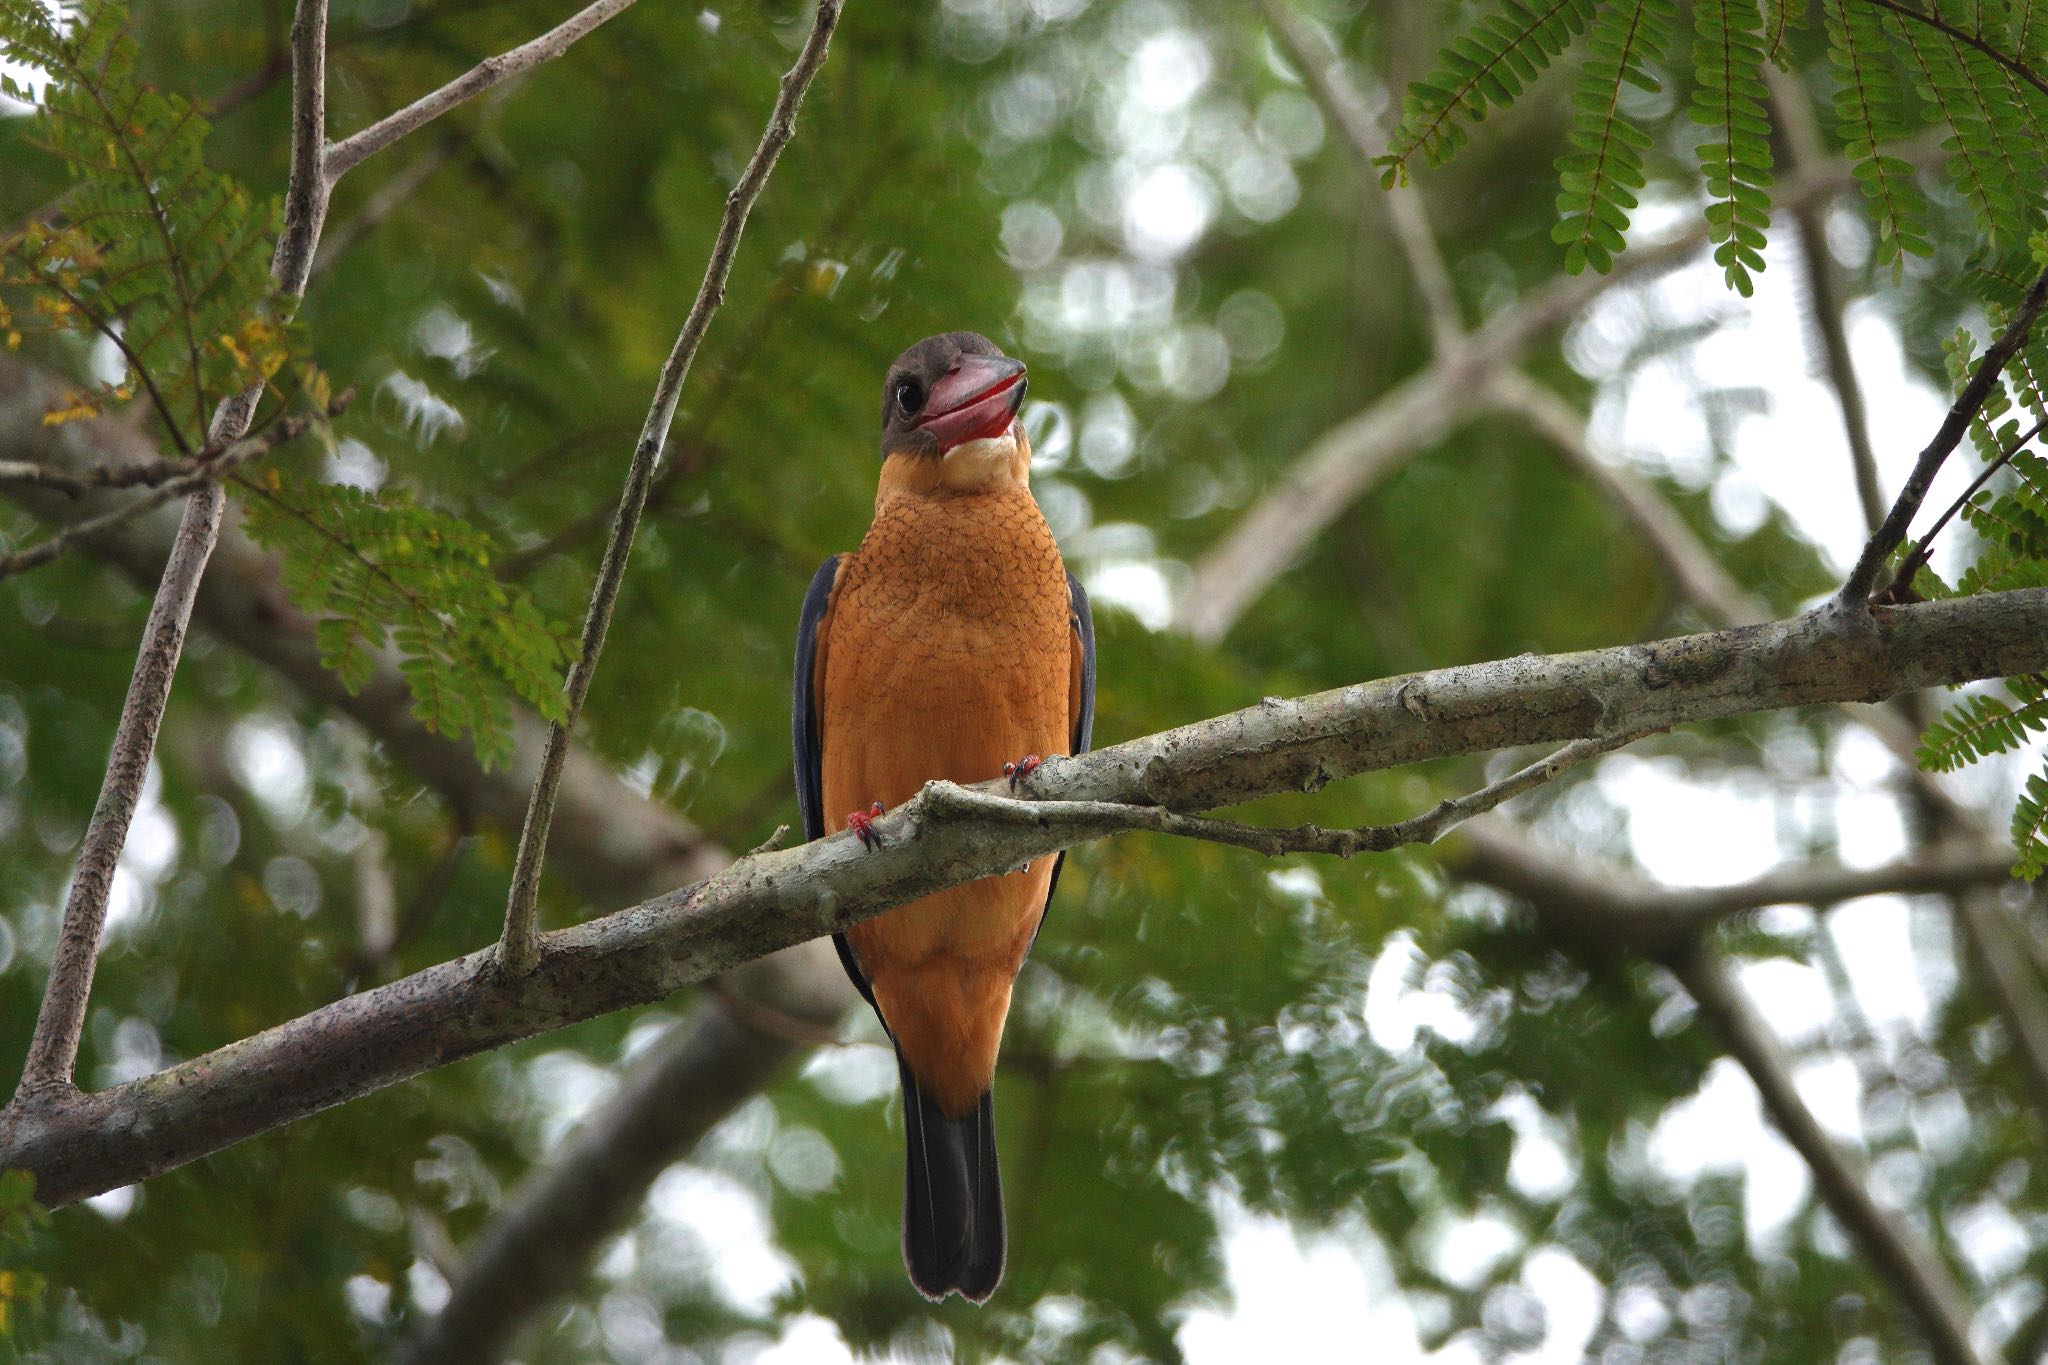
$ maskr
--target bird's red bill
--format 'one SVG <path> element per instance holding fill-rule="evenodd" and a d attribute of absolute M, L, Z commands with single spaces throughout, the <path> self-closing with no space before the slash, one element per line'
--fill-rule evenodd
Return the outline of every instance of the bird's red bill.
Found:
<path fill-rule="evenodd" d="M 964 356 L 933 386 L 918 428 L 934 437 L 941 453 L 970 441 L 1001 435 L 1010 425 L 1026 393 L 1025 365 L 1005 356 Z"/>

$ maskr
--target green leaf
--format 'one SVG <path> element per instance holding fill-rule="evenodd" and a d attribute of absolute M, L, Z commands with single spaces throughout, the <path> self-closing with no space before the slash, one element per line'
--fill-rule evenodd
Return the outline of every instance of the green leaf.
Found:
<path fill-rule="evenodd" d="M 113 402 L 146 396 L 181 449 L 200 450 L 216 403 L 280 372 L 300 350 L 269 272 L 270 249 L 281 219 L 275 203 L 256 207 L 236 181 L 205 166 L 208 124 L 184 97 L 151 90 L 135 80 L 136 45 L 125 30 L 126 10 L 114 3 L 90 3 L 60 18 L 36 0 L 0 0 L 0 59 L 41 67 L 54 78 L 36 115 L 49 151 L 65 160 L 75 182 L 55 225 L 34 221 L 0 248 L 6 281 L 27 291 L 31 317 L 52 329 L 95 333 L 116 342 L 128 360 L 126 375 L 76 394 L 60 416 L 91 415 Z"/>
<path fill-rule="evenodd" d="M 1649 137 L 1620 118 L 1618 107 L 1624 84 L 1648 90 L 1661 88 L 1652 68 L 1665 59 L 1675 18 L 1675 0 L 1636 0 L 1634 4 L 1605 6 L 1597 12 L 1587 39 L 1587 53 L 1573 97 L 1573 124 L 1566 137 L 1573 150 L 1557 159 L 1561 187 L 1556 203 L 1560 217 L 1552 238 L 1566 248 L 1566 269 L 1574 274 L 1589 266 L 1605 274 L 1622 245 L 1629 214 L 1646 182 L 1642 153 L 1650 144 Z"/>
<path fill-rule="evenodd" d="M 1584 30 L 1595 10 L 1594 0 L 1499 0 L 1499 6 L 1472 30 L 1441 50 L 1438 65 L 1428 78 L 1411 84 L 1405 99 L 1403 117 L 1390 142 L 1391 150 L 1376 161 L 1385 168 L 1383 183 L 1390 186 L 1405 179 L 1410 158 L 1420 150 L 1431 164 L 1440 164 L 1461 146 L 1467 135 L 1460 119 L 1477 124 L 1491 108 L 1505 109 Z"/>
<path fill-rule="evenodd" d="M 1763 269 L 1762 249 L 1768 224 L 1772 160 L 1761 70 L 1764 54 L 1762 21 L 1754 0 L 1699 0 L 1695 5 L 1695 88 L 1691 116 L 1716 135 L 1696 150 L 1710 200 L 1706 214 L 1712 240 L 1720 244 L 1714 255 L 1729 286 L 1746 297 L 1753 290 L 1749 272 Z"/>
<path fill-rule="evenodd" d="M 1903 254 L 1930 255 L 1926 201 L 1907 163 L 1883 153 L 1882 147 L 1907 135 L 1902 113 L 1905 93 L 1887 56 L 1879 12 L 1854 0 L 1828 0 L 1825 16 L 1830 60 L 1839 79 L 1834 102 L 1837 124 L 1867 200 L 1877 219 L 1876 264 L 1891 266 L 1895 281 L 1902 276 Z"/>
<path fill-rule="evenodd" d="M 271 479 L 243 485 L 250 490 L 248 534 L 282 556 L 284 585 L 293 602 L 316 619 L 323 662 L 353 691 L 369 677 L 377 650 L 395 644 L 420 720 L 450 737 L 467 732 L 486 767 L 510 756 L 511 697 L 522 698 L 550 721 L 562 716 L 561 673 L 569 652 L 523 588 L 502 583 L 490 572 L 492 544 L 484 532 L 396 493 L 374 495 L 352 487 Z"/>

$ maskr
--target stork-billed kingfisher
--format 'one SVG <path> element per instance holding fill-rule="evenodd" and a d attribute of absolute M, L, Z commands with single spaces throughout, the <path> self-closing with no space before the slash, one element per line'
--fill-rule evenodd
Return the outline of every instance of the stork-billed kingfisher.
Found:
<path fill-rule="evenodd" d="M 918 342 L 891 364 L 883 388 L 880 474 L 873 521 L 857 550 L 825 561 L 803 601 L 797 648 L 793 726 L 799 800 L 808 839 L 847 827 L 868 843 L 873 814 L 912 797 L 927 779 L 977 782 L 1006 773 L 1025 780 L 1044 757 L 1085 752 L 1092 724 L 1096 656 L 1088 598 L 1066 567 L 1028 486 L 1030 447 L 1017 415 L 1026 391 L 1025 366 L 976 333 L 954 331 Z M 991 1111 L 994 1066 L 1015 978 L 1035 939 L 1062 860 L 1051 854 L 1018 871 L 939 891 L 836 934 L 841 962 L 890 1035 L 899 1061 L 907 1152 L 902 1245 L 911 1281 L 933 1301 L 953 1292 L 984 1303 L 1001 1279 L 1007 1246 Z"/>

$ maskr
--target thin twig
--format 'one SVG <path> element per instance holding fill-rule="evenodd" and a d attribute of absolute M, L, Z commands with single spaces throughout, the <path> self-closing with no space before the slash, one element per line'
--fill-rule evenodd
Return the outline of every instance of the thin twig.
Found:
<path fill-rule="evenodd" d="M 1312 852 L 1347 858 L 1366 852 L 1383 852 L 1410 845 L 1431 843 L 1461 823 L 1548 782 L 1570 768 L 1656 731 L 1642 730 L 1574 741 L 1503 779 L 1459 797 L 1445 799 L 1429 811 L 1389 825 L 1330 830 L 1313 824 L 1276 829 L 1207 817 L 1183 815 L 1158 806 L 1098 801 L 1024 801 L 941 781 L 927 782 L 922 794 L 931 809 L 943 813 L 984 817 L 1011 824 L 1090 831 L 1093 836 L 1136 829 L 1240 847 L 1271 856 Z"/>
<path fill-rule="evenodd" d="M 1855 372 L 1845 327 L 1845 303 L 1826 237 L 1827 204 L 1816 201 L 1799 205 L 1792 214 L 1806 278 L 1808 312 L 1818 334 L 1822 366 L 1838 403 L 1851 456 L 1854 481 L 1867 532 L 1873 532 L 1883 520 L 1885 509 L 1866 407 Z M 1827 159 L 1825 144 L 1805 88 L 1789 74 L 1767 64 L 1765 70 L 1774 112 L 1773 128 L 1783 137 L 1785 163 L 1790 170 L 1823 164 Z"/>
<path fill-rule="evenodd" d="M 1939 469 L 1965 435 L 1970 424 L 1985 403 L 2004 366 L 2019 349 L 2048 297 L 2048 270 L 2037 277 L 2003 331 L 1983 355 L 1967 385 L 1952 406 L 1933 439 L 1920 454 L 1912 472 L 1882 524 L 1872 536 L 1836 598 L 1841 607 L 1860 607 L 1869 594 L 1884 560 L 1903 540 Z"/>
<path fill-rule="evenodd" d="M 716 310 L 723 302 L 726 281 L 748 216 L 783 149 L 793 135 L 797 109 L 824 61 L 844 0 L 819 0 L 810 32 L 792 67 L 782 78 L 774 107 L 756 150 L 729 195 L 701 286 L 657 383 L 655 394 L 630 464 L 627 481 L 592 594 L 578 656 L 564 685 L 564 716 L 552 724 L 522 830 L 499 951 L 500 964 L 517 975 L 531 971 L 536 959 L 535 906 L 545 847 L 570 732 L 575 725 L 596 666 L 655 469 L 661 455 L 689 367 Z"/>
<path fill-rule="evenodd" d="M 471 70 L 390 115 L 327 148 L 324 163 L 324 179 L 329 188 L 362 161 L 498 83 L 559 57 L 573 44 L 629 7 L 634 0 L 597 0 L 560 25 L 518 47 L 485 59 Z"/>
<path fill-rule="evenodd" d="M 202 576 L 219 534 L 225 495 L 212 471 L 191 494 L 150 611 L 93 815 L 87 829 L 67 899 L 45 993 L 11 1112 L 24 1102 L 55 1102 L 73 1091 L 74 1068 L 114 873 L 149 765 Z M 294 139 L 283 230 L 273 259 L 272 274 L 288 297 L 300 297 L 325 212 L 326 195 L 319 164 L 325 118 L 324 69 L 327 0 L 300 0 L 292 31 Z M 215 416 L 209 445 L 230 449 L 245 436 L 261 393 L 260 384 L 222 403 Z"/>
<path fill-rule="evenodd" d="M 191 446 L 178 420 L 171 410 L 148 367 L 120 329 L 113 326 L 110 320 L 103 320 L 79 297 L 57 280 L 45 280 L 47 284 L 84 317 L 93 331 L 113 344 L 137 375 L 173 442 L 182 454 L 189 456 L 192 452 Z"/>
<path fill-rule="evenodd" d="M 1882 601 L 1892 602 L 1910 600 L 1912 580 L 1931 557 L 1932 544 L 1951 519 L 1959 513 L 1980 490 L 2024 448 L 2048 428 L 2048 418 L 2038 421 L 1989 463 L 1938 517 L 1933 525 L 1919 539 L 1903 559 L 1891 582 L 1879 596 Z"/>
<path fill-rule="evenodd" d="M 300 415 L 278 420 L 257 436 L 243 439 L 206 463 L 164 461 L 180 468 L 179 475 L 115 509 L 64 526 L 43 541 L 21 550 L 0 554 L 0 579 L 51 562 L 75 545 L 151 511 L 176 498 L 217 483 L 234 469 L 301 435 L 310 423 L 310 418 Z"/>
<path fill-rule="evenodd" d="M 99 490 L 162 485 L 201 472 L 207 467 L 190 458 L 157 458 L 133 462 L 108 462 L 73 471 L 29 462 L 0 461 L 0 484 L 15 483 L 52 488 L 73 496 Z M 218 455 L 201 451 L 196 461 L 218 460 L 238 451 L 243 442 Z M 301 433 L 299 428 L 277 437 L 272 444 L 281 444 Z M 330 415 L 338 415 L 344 405 L 339 401 L 329 409 Z M 237 454 L 237 464 L 248 457 Z"/>
<path fill-rule="evenodd" d="M 1829 1137 L 1799 1095 L 1774 1037 L 1727 973 L 1723 962 L 1704 950 L 1679 957 L 1670 965 L 1726 1048 L 1749 1075 L 1775 1124 L 1806 1162 L 1827 1205 L 1904 1302 L 1942 1365 L 1978 1365 L 1979 1358 L 1970 1343 L 1967 1300 L 1949 1272 L 1910 1232 L 1876 1203 L 1851 1157 Z"/>

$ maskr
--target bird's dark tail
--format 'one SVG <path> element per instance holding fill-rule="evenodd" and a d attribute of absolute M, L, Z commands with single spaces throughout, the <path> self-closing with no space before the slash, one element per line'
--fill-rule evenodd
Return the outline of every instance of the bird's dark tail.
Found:
<path fill-rule="evenodd" d="M 907 1157 L 902 1241 L 905 1261 L 914 1286 L 934 1302 L 955 1291 L 975 1303 L 985 1302 L 997 1287 L 1005 1265 L 1006 1237 L 995 1144 L 991 1091 L 983 1093 L 973 1113 L 961 1118 L 948 1117 L 924 1092 L 898 1054 L 904 1104 Z"/>

